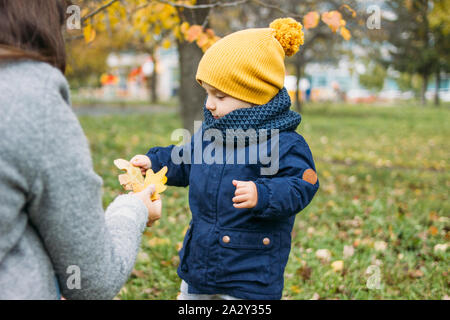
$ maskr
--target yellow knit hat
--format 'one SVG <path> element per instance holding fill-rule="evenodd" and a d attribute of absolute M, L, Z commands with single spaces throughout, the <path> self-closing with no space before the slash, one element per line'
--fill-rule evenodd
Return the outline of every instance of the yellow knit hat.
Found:
<path fill-rule="evenodd" d="M 222 38 L 207 50 L 199 63 L 196 78 L 199 83 L 205 82 L 223 92 L 235 98 L 258 105 L 267 104 L 284 86 L 285 71 L 284 58 L 295 54 L 304 42 L 304 36 L 301 24 L 292 18 L 275 19 L 268 28 L 256 28 L 239 31 Z"/>

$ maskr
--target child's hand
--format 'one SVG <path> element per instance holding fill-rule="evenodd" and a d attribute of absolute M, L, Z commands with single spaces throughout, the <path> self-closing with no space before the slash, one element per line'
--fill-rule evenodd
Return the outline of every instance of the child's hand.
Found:
<path fill-rule="evenodd" d="M 233 180 L 232 183 L 236 187 L 235 196 L 232 200 L 234 202 L 233 206 L 236 208 L 252 208 L 256 206 L 258 201 L 258 197 L 257 190 L 255 183 L 251 181 L 243 181 Z"/>
<path fill-rule="evenodd" d="M 144 176 L 146 172 L 146 171 L 151 168 L 151 161 L 148 156 L 144 155 L 135 155 L 130 161 L 131 164 L 136 167 L 140 167 L 141 168 L 141 172 Z"/>

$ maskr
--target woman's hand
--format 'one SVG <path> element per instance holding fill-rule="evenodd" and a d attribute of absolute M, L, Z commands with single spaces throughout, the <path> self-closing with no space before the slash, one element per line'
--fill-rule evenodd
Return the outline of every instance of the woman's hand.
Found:
<path fill-rule="evenodd" d="M 232 205 L 236 208 L 253 208 L 257 205 L 258 199 L 257 189 L 255 183 L 251 181 L 243 181 L 233 180 L 232 183 L 236 188 L 235 193 L 235 197 L 231 200 L 235 203 Z"/>
<path fill-rule="evenodd" d="M 154 224 L 153 223 L 161 218 L 162 204 L 162 202 L 160 198 L 158 200 L 152 201 L 150 198 L 153 194 L 155 191 L 155 187 L 153 184 L 148 187 L 142 191 L 138 193 L 134 193 L 133 195 L 137 196 L 146 205 L 148 212 L 148 219 L 147 226 L 150 227 Z"/>
<path fill-rule="evenodd" d="M 135 155 L 130 161 L 131 164 L 136 167 L 140 167 L 141 171 L 142 174 L 145 175 L 146 171 L 151 168 L 151 161 L 149 157 L 145 155 Z"/>

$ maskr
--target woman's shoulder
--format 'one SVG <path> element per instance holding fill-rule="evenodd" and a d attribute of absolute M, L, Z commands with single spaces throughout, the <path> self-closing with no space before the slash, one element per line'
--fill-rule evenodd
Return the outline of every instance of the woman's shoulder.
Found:
<path fill-rule="evenodd" d="M 60 70 L 47 63 L 43 62 L 27 60 L 21 61 L 10 61 L 0 63 L 0 96 L 5 96 L 16 101 L 19 96 L 23 100 L 31 99 L 36 102 L 46 98 L 49 94 L 54 93 L 61 95 L 63 99 L 69 102 L 69 87 L 66 79 Z"/>
<path fill-rule="evenodd" d="M 13 62 L 0 63 L 0 111 L 2 118 L 0 125 L 0 135 L 9 141 L 9 153 L 17 155 L 31 155 L 36 154 L 36 150 L 41 150 L 44 143 L 48 145 L 49 139 L 55 136 L 58 130 L 68 130 L 73 127 L 79 127 L 78 122 L 69 103 L 69 90 L 64 75 L 57 69 L 46 63 L 30 61 L 17 61 Z"/>

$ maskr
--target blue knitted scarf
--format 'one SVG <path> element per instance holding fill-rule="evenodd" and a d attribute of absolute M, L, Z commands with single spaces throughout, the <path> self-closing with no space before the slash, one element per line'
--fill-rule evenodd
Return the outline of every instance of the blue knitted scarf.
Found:
<path fill-rule="evenodd" d="M 266 104 L 247 108 L 237 109 L 218 119 L 214 118 L 211 113 L 206 107 L 206 100 L 204 107 L 204 121 L 202 127 L 203 130 L 212 129 L 217 129 L 221 131 L 224 138 L 224 142 L 227 140 L 226 129 L 239 129 L 246 130 L 253 128 L 256 132 L 256 138 L 259 137 L 259 133 L 261 129 L 265 129 L 270 136 L 270 129 L 278 129 L 278 132 L 295 130 L 301 121 L 301 115 L 296 112 L 290 110 L 291 102 L 289 95 L 286 88 L 282 88 L 275 97 Z"/>

